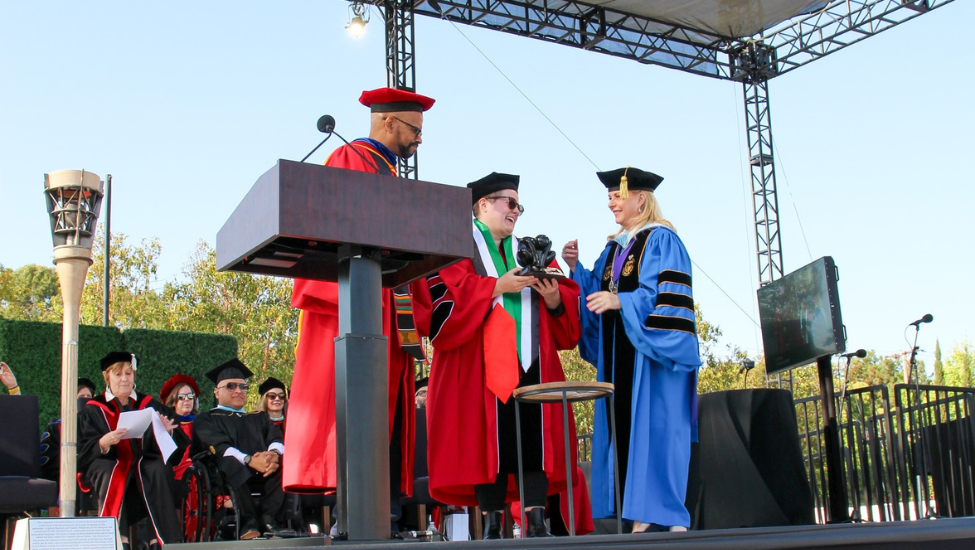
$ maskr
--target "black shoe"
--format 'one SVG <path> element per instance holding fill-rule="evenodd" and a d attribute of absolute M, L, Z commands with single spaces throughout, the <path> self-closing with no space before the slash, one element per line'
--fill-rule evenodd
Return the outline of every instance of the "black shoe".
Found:
<path fill-rule="evenodd" d="M 527 522 L 528 520 L 527 535 L 528 538 L 539 537 L 552 537 L 553 535 L 549 532 L 545 522 L 545 509 L 542 507 L 537 507 L 528 511 Z"/>
<path fill-rule="evenodd" d="M 502 539 L 502 513 L 499 511 L 491 511 L 485 513 L 483 516 L 483 540 L 487 540 Z"/>
<path fill-rule="evenodd" d="M 281 527 L 274 519 L 268 516 L 263 516 L 261 526 L 264 536 L 268 538 L 294 538 L 297 534 L 295 531 Z"/>

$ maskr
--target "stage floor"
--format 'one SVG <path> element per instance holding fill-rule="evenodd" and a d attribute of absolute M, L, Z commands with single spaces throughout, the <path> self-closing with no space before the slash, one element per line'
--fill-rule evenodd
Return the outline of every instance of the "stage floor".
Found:
<path fill-rule="evenodd" d="M 490 541 L 424 542 L 414 541 L 338 541 L 332 542 L 323 537 L 314 538 L 198 543 L 171 545 L 174 549 L 185 550 L 272 550 L 332 546 L 357 550 L 388 549 L 392 546 L 419 545 L 449 545 L 450 550 L 480 550 L 514 548 L 583 548 L 587 550 L 665 547 L 686 550 L 754 550 L 827 548 L 832 549 L 873 549 L 896 550 L 937 548 L 941 550 L 975 549 L 975 518 L 951 518 L 910 522 L 868 523 L 816 526 L 753 528 L 698 531 L 683 533 L 657 533 L 634 535 L 598 535 Z"/>

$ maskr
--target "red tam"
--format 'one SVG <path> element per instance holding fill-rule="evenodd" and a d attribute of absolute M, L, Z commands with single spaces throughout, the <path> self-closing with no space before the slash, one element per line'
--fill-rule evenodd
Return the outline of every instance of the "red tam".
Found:
<path fill-rule="evenodd" d="M 387 88 L 363 91 L 359 99 L 360 103 L 371 108 L 371 112 L 391 112 L 412 111 L 423 112 L 428 110 L 434 105 L 435 99 L 406 90 Z"/>

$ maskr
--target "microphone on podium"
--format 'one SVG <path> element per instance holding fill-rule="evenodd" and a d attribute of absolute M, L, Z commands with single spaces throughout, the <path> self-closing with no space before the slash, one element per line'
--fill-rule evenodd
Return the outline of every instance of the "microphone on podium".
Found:
<path fill-rule="evenodd" d="M 908 325 L 909 326 L 919 327 L 920 324 L 925 323 L 929 323 L 933 320 L 933 316 L 930 314 L 925 314 L 922 318 L 917 320 L 913 322 Z"/>
<path fill-rule="evenodd" d="M 319 118 L 317 125 L 319 131 L 323 133 L 331 134 L 333 132 L 335 125 L 335 119 L 330 115 L 326 114 Z"/>
<path fill-rule="evenodd" d="M 350 149 L 356 153 L 365 163 L 373 167 L 378 174 L 379 170 L 375 162 L 367 158 L 356 148 L 351 146 L 348 141 L 334 130 L 336 123 L 335 118 L 327 114 L 320 117 L 317 123 L 317 127 L 320 132 L 328 134 L 325 139 L 301 160 L 302 163 L 309 157 L 329 139 L 333 135 L 338 136 L 345 144 L 350 146 Z"/>
<path fill-rule="evenodd" d="M 842 354 L 841 357 L 849 359 L 853 357 L 862 358 L 866 358 L 867 354 L 866 350 L 862 349 L 850 353 Z"/>

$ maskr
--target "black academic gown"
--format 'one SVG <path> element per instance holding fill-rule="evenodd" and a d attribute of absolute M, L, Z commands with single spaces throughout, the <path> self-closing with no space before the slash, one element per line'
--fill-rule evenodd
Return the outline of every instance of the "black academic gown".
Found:
<path fill-rule="evenodd" d="M 79 412 L 79 433 L 78 468 L 84 483 L 93 489 L 98 501 L 99 516 L 119 518 L 124 506 L 126 520 L 130 523 L 148 515 L 155 537 L 164 544 L 182 542 L 182 533 L 173 496 L 173 466 L 178 463 L 190 442 L 181 430 L 173 430 L 172 435 L 178 449 L 170 456 L 171 464 L 165 463 L 150 426 L 141 438 L 125 439 L 102 455 L 98 442 L 103 435 L 116 429 L 120 414 L 125 411 L 151 408 L 175 422 L 175 412 L 151 396 L 133 394 L 124 408 L 115 397 L 108 401 L 105 395 L 94 396 Z"/>
<path fill-rule="evenodd" d="M 248 455 L 266 451 L 271 443 L 283 443 L 283 434 L 264 412 L 252 413 L 239 413 L 222 409 L 214 408 L 209 411 L 198 414 L 193 422 L 193 432 L 194 446 L 202 450 L 208 450 L 216 459 L 218 467 L 229 484 L 236 489 L 243 489 L 249 482 L 261 484 L 262 499 L 258 510 L 249 499 L 249 490 L 238 490 L 245 522 L 255 518 L 258 512 L 263 516 L 278 517 L 284 501 L 284 493 L 282 489 L 280 468 L 266 478 L 232 456 L 223 456 L 227 449 L 232 447 Z"/>

